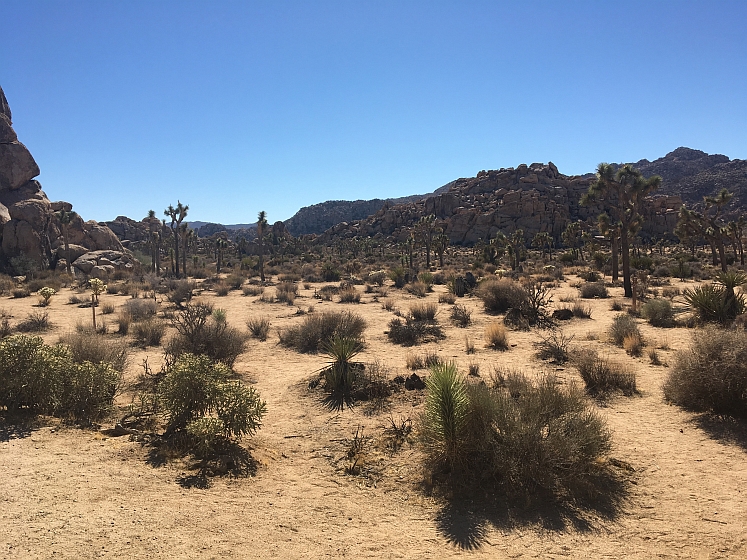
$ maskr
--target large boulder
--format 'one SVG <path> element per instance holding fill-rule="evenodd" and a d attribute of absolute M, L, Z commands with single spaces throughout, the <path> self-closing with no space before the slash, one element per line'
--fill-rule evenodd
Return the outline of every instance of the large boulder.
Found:
<path fill-rule="evenodd" d="M 40 171 L 38 166 L 28 150 L 22 143 L 16 141 L 8 143 L 0 143 L 0 189 L 7 189 L 11 190 L 19 188 L 28 181 L 39 175 Z"/>

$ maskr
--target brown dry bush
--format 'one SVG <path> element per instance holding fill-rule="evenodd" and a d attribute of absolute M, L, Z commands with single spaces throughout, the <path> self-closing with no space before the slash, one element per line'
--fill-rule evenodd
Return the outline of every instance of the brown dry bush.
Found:
<path fill-rule="evenodd" d="M 506 326 L 497 322 L 493 322 L 488 325 L 485 330 L 485 337 L 486 347 L 489 348 L 502 351 L 508 350 L 509 346 Z"/>
<path fill-rule="evenodd" d="M 132 326 L 132 332 L 134 339 L 136 345 L 144 348 L 149 346 L 154 347 L 160 346 L 162 340 L 165 333 L 165 326 L 163 322 L 155 318 L 150 318 L 143 321 L 136 322 Z"/>
<path fill-rule="evenodd" d="M 489 313 L 504 313 L 509 309 L 514 308 L 519 309 L 524 305 L 527 299 L 527 292 L 521 285 L 510 279 L 504 278 L 500 279 L 490 278 L 481 282 L 477 287 L 476 294 L 483 302 L 485 311 Z"/>
<path fill-rule="evenodd" d="M 642 337 L 638 325 L 633 317 L 626 313 L 622 313 L 615 316 L 609 330 L 610 339 L 618 346 L 622 347 L 625 338 L 630 335 L 636 335 L 642 339 Z"/>
<path fill-rule="evenodd" d="M 410 316 L 413 321 L 422 322 L 434 322 L 438 311 L 438 307 L 436 303 L 430 302 L 427 303 L 416 303 L 410 306 Z"/>
<path fill-rule="evenodd" d="M 281 345 L 293 348 L 299 352 L 303 353 L 318 352 L 323 345 L 335 337 L 346 337 L 361 340 L 366 324 L 365 320 L 357 314 L 350 312 L 326 312 L 307 315 L 300 324 L 291 326 L 278 332 Z"/>
<path fill-rule="evenodd" d="M 595 350 L 585 349 L 576 353 L 573 357 L 573 364 L 578 370 L 585 384 L 587 392 L 593 396 L 602 397 L 618 392 L 629 396 L 637 392 L 635 373 L 630 372 L 620 365 L 600 357 Z"/>
<path fill-rule="evenodd" d="M 108 363 L 117 371 L 123 372 L 127 364 L 129 349 L 125 341 L 121 340 L 113 340 L 95 332 L 89 327 L 80 332 L 73 332 L 65 334 L 60 337 L 59 342 L 70 349 L 73 362 L 81 364 L 86 361 L 96 364 Z"/>
<path fill-rule="evenodd" d="M 361 295 L 359 291 L 353 286 L 348 287 L 348 288 L 340 290 L 339 295 L 340 299 L 340 303 L 360 303 Z"/>
<path fill-rule="evenodd" d="M 642 353 L 644 343 L 643 339 L 641 335 L 633 333 L 626 336 L 623 340 L 623 347 L 628 354 L 635 357 L 639 357 Z"/>
<path fill-rule="evenodd" d="M 720 329 L 714 326 L 709 326 L 704 329 L 693 333 L 690 345 L 687 349 L 676 353 L 672 369 L 663 387 L 667 399 L 687 409 L 727 416 L 747 417 L 747 332 L 743 331 Z"/>
<path fill-rule="evenodd" d="M 270 320 L 266 317 L 253 317 L 247 320 L 247 326 L 252 337 L 253 337 L 261 341 L 266 341 L 269 333 L 270 325 Z"/>
<path fill-rule="evenodd" d="M 278 302 L 286 303 L 289 305 L 293 304 L 298 294 L 298 287 L 295 283 L 291 282 L 281 282 L 276 288 L 276 298 Z"/>
<path fill-rule="evenodd" d="M 452 322 L 458 327 L 465 328 L 471 324 L 471 313 L 466 306 L 462 305 L 454 305 L 451 310 L 450 317 Z"/>
<path fill-rule="evenodd" d="M 44 332 L 50 330 L 52 326 L 49 320 L 49 315 L 47 311 L 43 311 L 37 310 L 27 315 L 24 319 L 17 323 L 16 328 L 17 331 L 25 333 L 34 332 Z"/>
<path fill-rule="evenodd" d="M 586 282 L 579 287 L 580 294 L 582 298 L 587 299 L 601 298 L 605 298 L 610 297 L 606 287 L 603 283 L 599 282 Z"/>

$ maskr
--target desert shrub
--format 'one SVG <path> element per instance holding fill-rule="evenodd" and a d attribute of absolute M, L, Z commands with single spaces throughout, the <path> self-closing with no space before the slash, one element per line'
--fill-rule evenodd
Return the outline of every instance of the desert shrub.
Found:
<path fill-rule="evenodd" d="M 662 278 L 666 278 L 671 276 L 671 270 L 666 266 L 662 266 L 655 267 L 655 270 L 651 273 L 655 277 Z"/>
<path fill-rule="evenodd" d="M 339 294 L 340 298 L 340 303 L 360 303 L 361 295 L 358 291 L 354 286 L 350 286 L 350 287 L 340 290 Z"/>
<path fill-rule="evenodd" d="M 579 318 L 586 319 L 590 319 L 592 311 L 590 307 L 582 303 L 583 302 L 576 301 L 570 309 L 574 317 Z"/>
<path fill-rule="evenodd" d="M 15 281 L 9 276 L 5 274 L 0 273 L 0 295 L 4 295 L 11 292 L 16 285 Z"/>
<path fill-rule="evenodd" d="M 642 338 L 639 328 L 634 318 L 628 314 L 622 313 L 615 316 L 609 330 L 609 335 L 612 341 L 618 346 L 623 346 L 623 342 L 626 337 L 630 335 L 635 335 Z"/>
<path fill-rule="evenodd" d="M 123 372 L 127 364 L 129 350 L 126 343 L 121 340 L 113 340 L 95 332 L 91 329 L 86 329 L 81 332 L 72 332 L 61 336 L 59 342 L 69 348 L 72 361 L 80 364 L 87 361 L 96 364 L 109 363 L 116 371 Z"/>
<path fill-rule="evenodd" d="M 10 336 L 12 334 L 12 330 L 10 322 L 11 315 L 4 310 L 0 309 L 0 339 Z"/>
<path fill-rule="evenodd" d="M 467 335 L 466 337 L 465 335 L 465 352 L 468 354 L 474 354 L 476 351 L 475 347 L 474 342 L 471 337 Z"/>
<path fill-rule="evenodd" d="M 27 288 L 22 288 L 24 287 L 20 288 L 13 289 L 12 294 L 13 298 L 19 299 L 22 298 L 29 297 L 31 293 L 29 289 Z"/>
<path fill-rule="evenodd" d="M 108 303 L 104 303 L 101 307 L 101 313 L 104 314 L 110 314 L 114 313 L 115 307 L 113 304 Z"/>
<path fill-rule="evenodd" d="M 619 300 L 616 299 L 611 302 L 610 306 L 610 310 L 615 311 L 622 311 L 624 308 L 623 303 Z"/>
<path fill-rule="evenodd" d="M 247 320 L 247 326 L 252 337 L 259 339 L 261 341 L 265 341 L 268 337 L 270 326 L 270 320 L 266 317 L 253 317 Z"/>
<path fill-rule="evenodd" d="M 298 294 L 298 288 L 297 284 L 290 282 L 281 282 L 276 288 L 276 298 L 278 302 L 288 303 L 288 305 L 292 305 L 294 301 Z"/>
<path fill-rule="evenodd" d="M 451 321 L 458 327 L 465 328 L 471 324 L 471 313 L 465 306 L 461 305 L 454 305 L 451 310 L 450 317 Z"/>
<path fill-rule="evenodd" d="M 242 288 L 245 278 L 238 274 L 231 274 L 226 277 L 225 282 L 231 290 L 239 290 Z"/>
<path fill-rule="evenodd" d="M 342 336 L 336 336 L 322 344 L 322 351 L 329 359 L 327 365 L 323 370 L 326 391 L 332 395 L 332 402 L 337 404 L 337 408 L 341 408 L 344 403 L 350 404 L 350 394 L 357 377 L 364 366 L 360 363 L 352 361 L 362 349 L 362 345 L 358 339 Z"/>
<path fill-rule="evenodd" d="M 239 381 L 230 379 L 231 369 L 224 364 L 214 362 L 204 355 L 183 354 L 169 369 L 158 387 L 159 402 L 166 415 L 168 423 L 166 433 L 185 432 L 193 438 L 193 443 L 203 451 L 209 451 L 222 439 L 237 439 L 255 433 L 261 426 L 261 421 L 266 411 L 266 406 L 254 389 L 245 386 Z"/>
<path fill-rule="evenodd" d="M 391 298 L 387 298 L 382 301 L 382 309 L 392 312 L 395 308 L 394 302 Z"/>
<path fill-rule="evenodd" d="M 27 333 L 32 332 L 44 332 L 50 329 L 52 325 L 49 320 L 49 315 L 47 311 L 36 310 L 30 313 L 24 319 L 17 323 L 16 328 L 19 332 Z"/>
<path fill-rule="evenodd" d="M 261 295 L 264 291 L 264 287 L 260 286 L 249 285 L 243 287 L 242 292 L 244 296 L 256 296 Z"/>
<path fill-rule="evenodd" d="M 128 299 L 122 307 L 122 313 L 127 314 L 131 321 L 141 321 L 146 320 L 156 315 L 157 311 L 157 304 L 155 300 L 151 299 Z"/>
<path fill-rule="evenodd" d="M 611 448 L 611 437 L 604 421 L 588 404 L 581 390 L 574 385 L 560 385 L 554 377 L 542 376 L 534 383 L 520 373 L 499 372 L 492 384 L 467 384 L 452 365 L 434 371 L 427 381 L 426 411 L 423 417 L 422 435 L 427 451 L 428 466 L 437 474 L 446 473 L 452 483 L 460 485 L 484 484 L 493 481 L 507 494 L 527 494 L 543 491 L 564 495 L 587 491 L 603 468 L 600 460 Z"/>
<path fill-rule="evenodd" d="M 552 329 L 546 336 L 542 336 L 540 341 L 535 344 L 536 352 L 535 354 L 538 359 L 545 360 L 551 360 L 557 364 L 564 364 L 569 358 L 569 346 L 575 336 L 566 336 L 560 329 Z"/>
<path fill-rule="evenodd" d="M 121 311 L 117 316 L 116 320 L 118 327 L 117 333 L 124 336 L 128 335 L 132 321 L 131 316 L 127 313 Z"/>
<path fill-rule="evenodd" d="M 587 390 L 591 396 L 605 396 L 619 391 L 626 395 L 633 395 L 636 391 L 636 378 L 634 373 L 628 371 L 620 365 L 600 357 L 595 350 L 586 349 L 579 352 L 573 357 L 573 362 L 585 384 Z"/>
<path fill-rule="evenodd" d="M 183 311 L 174 316 L 172 323 L 177 332 L 165 345 L 166 360 L 173 361 L 183 354 L 205 355 L 214 361 L 223 363 L 231 369 L 235 361 L 243 351 L 246 343 L 246 336 L 237 329 L 229 326 L 226 321 L 218 320 L 213 316 L 213 306 L 204 302 L 194 304 L 186 304 Z"/>
<path fill-rule="evenodd" d="M 440 340 L 443 336 L 441 327 L 434 322 L 414 320 L 412 316 L 407 316 L 404 321 L 398 317 L 393 318 L 388 325 L 388 330 L 386 333 L 391 342 L 405 346 L 412 346 L 423 342 Z"/>
<path fill-rule="evenodd" d="M 656 349 L 657 348 L 649 348 L 648 355 L 651 364 L 657 366 L 662 364 L 661 360 Z"/>
<path fill-rule="evenodd" d="M 416 281 L 406 286 L 406 290 L 411 294 L 421 298 L 426 296 L 429 290 L 429 286 L 421 281 Z"/>
<path fill-rule="evenodd" d="M 633 333 L 625 336 L 622 345 L 625 351 L 630 355 L 636 357 L 641 356 L 644 344 L 643 339 L 641 335 Z"/>
<path fill-rule="evenodd" d="M 499 279 L 492 278 L 482 281 L 477 287 L 476 294 L 483 302 L 486 312 L 493 313 L 503 313 L 512 308 L 520 309 L 525 303 L 527 298 L 527 292 L 521 285 L 511 279 L 503 278 Z"/>
<path fill-rule="evenodd" d="M 80 298 L 76 295 L 71 295 L 68 299 L 68 303 L 72 305 L 77 305 L 83 303 L 86 301 Z"/>
<path fill-rule="evenodd" d="M 185 279 L 179 280 L 170 280 L 167 285 L 169 290 L 167 296 L 168 300 L 179 308 L 182 308 L 184 303 L 191 301 L 196 284 L 192 281 Z"/>
<path fill-rule="evenodd" d="M 653 327 L 671 327 L 675 325 L 674 316 L 674 312 L 670 301 L 663 299 L 652 299 L 641 306 L 641 314 Z"/>
<path fill-rule="evenodd" d="M 648 271 L 653 270 L 654 262 L 652 258 L 646 255 L 631 255 L 630 262 L 630 268 L 639 270 Z"/>
<path fill-rule="evenodd" d="M 321 271 L 321 275 L 323 280 L 327 282 L 335 282 L 340 280 L 341 276 L 341 272 L 333 263 L 329 262 L 325 262 L 322 266 Z"/>
<path fill-rule="evenodd" d="M 416 303 L 410 306 L 410 315 L 413 321 L 434 322 L 438 311 L 438 307 L 436 303 L 430 302 L 424 303 Z"/>
<path fill-rule="evenodd" d="M 107 285 L 106 293 L 110 295 L 116 295 L 119 293 L 120 289 L 120 285 L 111 283 L 113 284 L 111 284 Z"/>
<path fill-rule="evenodd" d="M 40 337 L 31 337 L 23 335 L 15 335 L 0 340 L 0 408 L 5 407 L 10 411 L 25 409 L 35 413 L 49 414 L 82 422 L 96 421 L 107 415 L 111 410 L 121 377 L 108 363 L 95 364 L 86 361 L 80 364 L 74 362 L 69 348 L 63 345 L 51 346 L 45 345 Z"/>
<path fill-rule="evenodd" d="M 680 295 L 680 289 L 676 287 L 669 286 L 665 286 L 662 290 L 662 297 L 672 300 L 676 296 Z"/>
<path fill-rule="evenodd" d="M 665 396 L 669 400 L 687 409 L 737 417 L 747 417 L 747 333 L 743 331 L 719 329 L 713 326 L 709 326 L 693 335 L 689 348 L 676 353 L 671 371 L 663 386 Z"/>
<path fill-rule="evenodd" d="M 580 294 L 582 298 L 586 299 L 603 298 L 607 298 L 609 294 L 606 287 L 603 283 L 599 282 L 588 282 L 583 284 L 579 288 Z"/>
<path fill-rule="evenodd" d="M 439 294 L 438 303 L 454 304 L 456 300 L 456 296 L 452 293 L 448 292 L 447 292 Z"/>
<path fill-rule="evenodd" d="M 429 368 L 436 365 L 440 365 L 444 363 L 443 359 L 434 351 L 429 351 L 424 354 L 419 355 L 408 353 L 406 357 L 406 368 L 413 370 Z"/>
<path fill-rule="evenodd" d="M 509 347 L 506 327 L 502 324 L 497 322 L 493 322 L 486 327 L 484 336 L 486 344 L 486 347 L 497 350 L 503 351 L 508 350 Z"/>
<path fill-rule="evenodd" d="M 283 346 L 291 347 L 302 353 L 316 352 L 320 350 L 323 345 L 335 337 L 347 337 L 361 340 L 363 332 L 366 327 L 366 321 L 356 314 L 351 312 L 323 312 L 325 313 L 307 315 L 300 324 L 291 326 L 279 332 L 280 342 Z"/>
<path fill-rule="evenodd" d="M 407 273 L 403 267 L 398 266 L 391 269 L 388 274 L 390 279 L 393 281 L 396 288 L 400 288 L 404 287 L 407 281 Z"/>
<path fill-rule="evenodd" d="M 387 275 L 386 271 L 382 270 L 377 270 L 379 271 L 374 271 L 369 273 L 368 278 L 368 282 L 369 282 L 378 286 L 383 286 L 386 279 Z"/>
<path fill-rule="evenodd" d="M 745 282 L 745 276 L 740 273 L 720 273 L 713 284 L 703 284 L 693 289 L 684 289 L 683 296 L 701 322 L 716 322 L 722 324 L 730 324 L 737 315 L 744 313 L 747 309 L 747 299 L 743 293 L 735 293 L 734 289 Z"/>
<path fill-rule="evenodd" d="M 132 325 L 132 332 L 135 344 L 144 348 L 149 346 L 154 347 L 160 346 L 162 340 L 166 329 L 165 324 L 161 321 L 155 318 L 152 318 L 137 322 Z"/>
<path fill-rule="evenodd" d="M 278 276 L 278 280 L 281 282 L 299 282 L 302 278 L 300 274 L 296 273 L 285 273 Z"/>
<path fill-rule="evenodd" d="M 230 286 L 222 282 L 214 284 L 214 289 L 216 296 L 221 297 L 227 297 L 230 291 Z"/>

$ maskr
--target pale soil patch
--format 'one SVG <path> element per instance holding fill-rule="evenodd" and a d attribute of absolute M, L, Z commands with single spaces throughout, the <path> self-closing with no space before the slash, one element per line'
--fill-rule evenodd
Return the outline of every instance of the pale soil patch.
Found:
<path fill-rule="evenodd" d="M 509 332 L 510 351 L 496 352 L 484 348 L 483 330 L 495 318 L 486 316 L 478 299 L 457 300 L 472 310 L 473 325 L 464 330 L 448 322 L 449 304 L 439 304 L 439 319 L 447 336 L 443 341 L 406 349 L 389 343 L 384 332 L 392 315 L 364 293 L 361 305 L 313 300 L 313 290 L 301 289 L 295 306 L 263 303 L 234 291 L 224 298 L 206 294 L 242 330 L 248 317 L 267 314 L 273 322 L 268 342 L 251 341 L 235 367 L 245 381 L 253 383 L 267 403 L 268 412 L 261 432 L 246 443 L 259 466 L 256 477 L 235 479 L 215 477 L 207 490 L 178 484 L 192 474 L 189 462 L 178 461 L 157 467 L 148 464 L 148 447 L 130 439 L 57 426 L 56 422 L 19 432 L 0 424 L 0 558 L 253 558 L 348 557 L 393 558 L 508 557 L 653 558 L 746 558 L 747 468 L 745 439 L 711 438 L 695 416 L 665 403 L 660 388 L 668 369 L 649 365 L 647 356 L 632 358 L 604 340 L 614 312 L 609 311 L 610 300 L 583 300 L 592 307 L 592 320 L 573 319 L 563 330 L 576 335 L 574 344 L 591 346 L 636 370 L 640 396 L 614 399 L 601 408 L 615 434 L 613 457 L 633 466 L 631 493 L 620 515 L 608 520 L 590 514 L 581 520 L 538 504 L 506 511 L 500 503 L 492 513 L 464 503 L 450 507 L 427 492 L 418 449 L 408 444 L 392 455 L 385 446 L 384 433 L 390 417 L 417 419 L 423 395 L 409 391 L 394 398 L 390 410 L 371 415 L 365 404 L 336 414 L 321 406 L 321 392 L 306 387 L 324 361 L 322 356 L 300 354 L 277 345 L 276 329 L 302 320 L 295 309 L 353 310 L 369 321 L 362 361 L 380 360 L 390 368 L 390 376 L 410 374 L 405 368 L 405 354 L 433 349 L 465 370 L 470 361 L 479 363 L 483 378 L 498 364 L 528 371 L 554 370 L 564 381 L 579 379 L 573 367 L 542 364 L 533 357 L 538 332 Z M 78 321 L 89 322 L 91 311 L 67 304 L 68 290 L 63 290 L 48 309 L 56 330 L 43 336 L 50 343 Z M 362 476 L 345 475 L 346 451 L 358 425 L 372 439 Z M 669 350 L 658 350 L 662 361 L 671 362 L 673 351 L 688 344 L 689 329 L 655 329 L 640 321 L 646 341 L 667 341 Z M 133 351 L 127 378 L 134 379 L 145 356 L 156 370 L 162 361 L 160 348 Z M 21 320 L 36 302 L 35 296 L 19 300 L 2 298 L 0 306 Z M 388 295 L 403 312 L 417 299 L 391 287 Z M 127 297 L 104 294 L 101 301 L 121 306 Z M 465 354 L 465 333 L 475 341 L 476 355 Z M 562 294 L 576 292 L 565 283 L 554 292 L 556 307 Z M 426 301 L 437 301 L 441 285 Z M 129 403 L 129 395 L 121 396 L 120 405 Z M 590 331 L 600 340 L 586 340 Z M 621 298 L 621 289 L 614 288 L 612 294 Z"/>

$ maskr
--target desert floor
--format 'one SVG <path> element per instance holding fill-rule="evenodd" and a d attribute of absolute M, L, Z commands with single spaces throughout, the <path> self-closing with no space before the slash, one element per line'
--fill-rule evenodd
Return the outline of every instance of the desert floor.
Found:
<path fill-rule="evenodd" d="M 575 335 L 574 345 L 592 347 L 636 370 L 640 396 L 615 398 L 599 408 L 614 432 L 613 457 L 629 467 L 630 491 L 619 512 L 609 515 L 540 503 L 506 506 L 499 499 L 493 508 L 454 497 L 448 501 L 426 484 L 418 445 L 406 444 L 397 452 L 387 451 L 384 434 L 390 418 L 417 420 L 425 396 L 418 390 L 396 394 L 389 409 L 376 413 L 364 404 L 335 413 L 322 405 L 321 392 L 307 386 L 324 362 L 323 356 L 301 354 L 278 345 L 276 329 L 303 320 L 296 309 L 333 310 L 349 309 L 363 315 L 368 323 L 363 361 L 379 360 L 389 368 L 389 376 L 406 375 L 405 355 L 433 349 L 465 370 L 470 362 L 479 363 L 481 375 L 487 377 L 494 366 L 510 366 L 527 372 L 554 371 L 565 383 L 579 378 L 572 366 L 559 368 L 536 360 L 532 344 L 542 332 L 509 332 L 510 351 L 500 353 L 483 347 L 483 331 L 490 320 L 475 297 L 459 301 L 472 309 L 473 325 L 463 330 L 448 323 L 449 305 L 439 304 L 445 340 L 408 349 L 391 344 L 384 333 L 393 315 L 364 293 L 360 305 L 313 299 L 314 287 L 302 290 L 294 306 L 261 302 L 235 291 L 219 299 L 212 291 L 201 295 L 227 311 L 228 321 L 243 330 L 250 316 L 267 315 L 272 321 L 272 334 L 265 343 L 252 339 L 235 368 L 260 393 L 268 408 L 262 431 L 245 442 L 257 464 L 256 474 L 247 478 L 213 477 L 208 488 L 188 484 L 193 474 L 188 459 L 154 465 L 146 443 L 108 435 L 113 422 L 96 431 L 63 426 L 51 419 L 26 428 L 0 424 L 0 557 L 16 559 L 57 558 L 298 558 L 302 557 L 429 558 L 474 557 L 507 558 L 747 558 L 747 446 L 747 439 L 739 425 L 720 423 L 666 404 L 661 389 L 668 367 L 650 365 L 647 355 L 633 359 L 604 339 L 613 315 L 609 300 L 591 300 L 592 319 L 574 319 L 563 326 L 564 332 Z M 48 309 L 55 328 L 43 337 L 51 344 L 78 322 L 89 323 L 91 310 L 68 304 L 69 289 L 55 295 Z M 648 346 L 656 346 L 663 361 L 672 363 L 675 351 L 687 347 L 693 329 L 654 329 L 640 320 Z M 346 475 L 346 453 L 359 426 L 370 443 L 361 475 Z M 146 356 L 152 367 L 159 368 L 162 349 L 133 350 L 127 376 L 132 381 Z M 21 299 L 2 298 L 0 306 L 18 320 L 34 309 L 36 297 Z M 390 287 L 388 295 L 403 312 L 417 298 Z M 554 291 L 554 306 L 561 306 L 560 297 L 577 293 L 571 276 Z M 101 302 L 121 306 L 128 297 L 104 294 Z M 465 334 L 474 340 L 478 352 L 470 356 L 465 353 Z M 425 299 L 436 302 L 443 285 Z M 124 393 L 119 404 L 126 407 L 132 395 Z"/>

